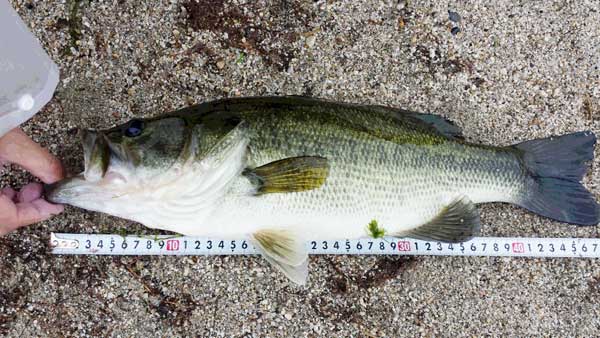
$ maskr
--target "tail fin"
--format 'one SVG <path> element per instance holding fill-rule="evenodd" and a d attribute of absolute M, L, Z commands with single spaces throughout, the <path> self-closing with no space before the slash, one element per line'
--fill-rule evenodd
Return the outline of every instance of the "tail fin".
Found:
<path fill-rule="evenodd" d="M 597 225 L 600 221 L 600 208 L 593 195 L 579 182 L 587 171 L 589 162 L 593 159 L 593 155 L 596 138 L 594 134 L 588 131 L 575 133 L 562 136 L 528 141 L 512 146 L 520 151 L 525 166 L 531 176 L 532 182 L 519 205 L 536 213 L 559 221 L 581 225 Z"/>

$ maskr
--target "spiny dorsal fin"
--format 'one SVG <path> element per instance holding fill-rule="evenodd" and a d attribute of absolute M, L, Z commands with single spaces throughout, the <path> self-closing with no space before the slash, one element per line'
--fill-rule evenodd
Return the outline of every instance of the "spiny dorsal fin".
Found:
<path fill-rule="evenodd" d="M 293 192 L 297 192 L 315 189 L 321 187 L 325 182 L 329 172 L 329 166 L 326 158 L 314 156 L 298 157 L 288 158 L 272 162 L 257 168 L 244 170 L 243 175 L 249 178 L 257 187 L 257 194 Z"/>
<path fill-rule="evenodd" d="M 441 210 L 439 214 L 430 221 L 425 224 L 413 229 L 399 233 L 398 236 L 427 240 L 456 243 L 466 241 L 470 239 L 479 232 L 481 226 L 478 211 L 473 203 L 466 197 L 459 197 Z"/>
<path fill-rule="evenodd" d="M 308 272 L 307 266 L 308 262 L 308 254 L 305 246 L 305 242 L 291 231 L 283 229 L 263 229 L 252 234 L 251 240 L 259 250 L 267 261 L 281 270 L 289 279 L 298 284 L 303 285 L 306 283 Z"/>
<path fill-rule="evenodd" d="M 457 126 L 451 121 L 447 119 L 442 116 L 436 115 L 411 112 L 412 116 L 430 125 L 440 133 L 450 138 L 455 139 L 464 139 L 461 129 Z"/>
<path fill-rule="evenodd" d="M 377 105 L 366 105 L 365 108 L 374 108 L 381 111 L 385 111 L 395 117 L 402 119 L 406 115 L 411 116 L 433 127 L 436 131 L 445 136 L 454 139 L 463 139 L 462 131 L 455 123 L 447 119 L 443 116 L 416 112 L 408 110 Z M 352 104 L 334 103 L 330 101 L 305 96 L 293 95 L 280 98 L 281 100 L 287 99 L 293 102 L 296 101 L 300 104 L 317 104 L 322 105 L 325 103 L 349 106 L 361 107 L 361 105 Z"/>

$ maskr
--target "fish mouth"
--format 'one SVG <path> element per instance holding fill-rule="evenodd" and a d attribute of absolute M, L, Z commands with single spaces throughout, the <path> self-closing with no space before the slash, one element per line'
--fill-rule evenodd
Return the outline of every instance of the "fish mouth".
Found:
<path fill-rule="evenodd" d="M 97 185 L 105 178 L 110 162 L 110 150 L 109 143 L 103 133 L 93 130 L 86 130 L 84 129 L 79 131 L 83 148 L 84 158 L 84 170 L 81 174 L 71 177 L 66 178 L 56 183 L 44 185 L 44 193 L 46 198 L 49 202 L 63 204 L 71 204 L 75 201 L 97 193 Z"/>
<path fill-rule="evenodd" d="M 100 204 L 106 201 L 113 199 L 119 195 L 109 188 L 117 182 L 122 183 L 126 181 L 122 175 L 110 172 L 102 180 L 95 182 L 91 182 L 85 179 L 83 173 L 72 177 L 66 178 L 58 182 L 51 184 L 45 184 L 43 187 L 45 197 L 48 202 L 59 204 L 68 204 L 85 208 L 86 205 Z"/>
<path fill-rule="evenodd" d="M 107 170 L 110 163 L 110 149 L 109 142 L 103 133 L 92 130 L 81 130 L 80 132 L 84 155 L 84 170 L 83 174 L 86 180 L 92 182 L 98 181 L 102 179 L 106 173 Z"/>

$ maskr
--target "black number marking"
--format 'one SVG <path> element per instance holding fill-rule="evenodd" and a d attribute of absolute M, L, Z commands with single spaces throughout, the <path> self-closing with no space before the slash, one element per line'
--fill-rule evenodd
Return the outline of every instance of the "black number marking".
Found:
<path fill-rule="evenodd" d="M 116 245 L 115 246 L 115 242 L 114 238 L 111 237 L 110 246 L 110 251 L 112 252 Z"/>
<path fill-rule="evenodd" d="M 551 252 L 554 252 L 555 250 L 554 246 L 551 242 L 549 245 L 550 250 L 549 248 L 550 253 Z"/>
<path fill-rule="evenodd" d="M 126 241 L 123 241 L 121 247 L 123 248 L 121 249 L 125 249 L 129 246 L 128 245 Z"/>
<path fill-rule="evenodd" d="M 134 240 L 135 244 L 134 249 L 138 249 L 137 248 L 140 242 L 139 240 Z"/>
<path fill-rule="evenodd" d="M 333 246 L 335 249 L 339 249 L 339 242 L 337 241 L 335 241 Z"/>
<path fill-rule="evenodd" d="M 317 242 L 315 241 L 313 241 L 311 242 L 312 250 L 316 250 L 317 248 Z"/>
<path fill-rule="evenodd" d="M 218 246 L 220 249 L 224 249 L 225 245 L 224 246 L 224 241 L 220 241 L 218 245 Z"/>
<path fill-rule="evenodd" d="M 345 244 L 345 248 L 347 251 L 351 249 L 351 245 L 349 240 L 346 240 Z"/>
<path fill-rule="evenodd" d="M 162 240 L 161 240 L 158 242 L 160 249 L 164 249 L 163 248 L 165 244 L 166 243 Z"/>
<path fill-rule="evenodd" d="M 230 246 L 230 248 L 233 252 L 236 247 L 236 245 L 235 240 L 232 240 Z"/>
<path fill-rule="evenodd" d="M 101 240 L 100 239 L 97 245 L 98 248 L 103 248 L 103 241 Z"/>
<path fill-rule="evenodd" d="M 246 241 L 243 241 L 241 246 L 244 250 L 248 248 L 248 245 Z"/>
<path fill-rule="evenodd" d="M 537 245 L 539 253 L 540 252 L 544 252 L 543 246 L 544 245 L 540 243 L 540 244 Z"/>
<path fill-rule="evenodd" d="M 91 240 L 86 240 L 86 244 L 85 247 L 86 249 L 90 249 L 91 247 Z"/>
<path fill-rule="evenodd" d="M 322 243 L 323 247 L 322 245 L 323 250 L 327 250 L 328 249 L 328 245 L 327 241 L 323 241 Z"/>
<path fill-rule="evenodd" d="M 441 242 L 437 242 L 436 245 L 437 243 L 437 250 L 440 251 L 443 249 L 442 246 Z"/>
<path fill-rule="evenodd" d="M 146 244 L 146 248 L 149 249 L 153 248 L 152 247 L 152 241 L 150 240 L 148 240 Z"/>
<path fill-rule="evenodd" d="M 431 244 L 428 242 L 426 242 L 425 245 L 427 251 L 431 251 Z"/>
<path fill-rule="evenodd" d="M 373 242 L 371 241 L 367 242 L 369 243 L 368 249 L 371 250 L 373 245 Z"/>
<path fill-rule="evenodd" d="M 209 240 L 207 242 L 207 248 L 208 250 L 212 249 L 212 242 L 213 241 Z"/>
<path fill-rule="evenodd" d="M 356 250 L 361 250 L 363 247 L 361 243 L 359 242 L 357 242 L 356 248 L 358 249 Z"/>

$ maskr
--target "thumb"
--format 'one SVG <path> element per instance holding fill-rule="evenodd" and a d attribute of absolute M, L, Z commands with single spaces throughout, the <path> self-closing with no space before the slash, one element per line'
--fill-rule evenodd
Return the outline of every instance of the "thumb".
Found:
<path fill-rule="evenodd" d="M 46 183 L 53 183 L 63 178 L 63 167 L 59 160 L 32 140 L 19 128 L 15 128 L 1 138 L 0 139 L 0 161 L 2 160 L 17 164 Z"/>

